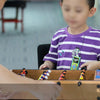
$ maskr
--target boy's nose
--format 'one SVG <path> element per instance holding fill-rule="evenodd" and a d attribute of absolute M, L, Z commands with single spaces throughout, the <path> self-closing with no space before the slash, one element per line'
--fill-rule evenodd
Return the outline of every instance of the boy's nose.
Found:
<path fill-rule="evenodd" d="M 74 11 L 70 11 L 69 16 L 71 18 L 75 18 L 76 15 Z"/>

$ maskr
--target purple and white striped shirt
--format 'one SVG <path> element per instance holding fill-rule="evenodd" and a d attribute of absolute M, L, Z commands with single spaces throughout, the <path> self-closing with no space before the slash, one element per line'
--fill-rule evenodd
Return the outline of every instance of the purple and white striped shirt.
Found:
<path fill-rule="evenodd" d="M 43 60 L 45 61 L 47 60 L 52 62 L 56 64 L 57 65 L 57 69 L 62 70 L 70 70 L 70 68 L 72 60 L 72 52 L 76 47 L 80 49 L 80 52 L 79 53 L 81 57 L 81 60 L 80 65 L 81 65 L 86 62 L 93 61 L 97 61 L 97 57 L 100 57 L 100 30 L 94 29 L 90 27 L 89 28 L 89 29 L 84 32 L 77 35 L 73 35 L 69 33 L 68 32 L 67 27 L 63 28 L 57 31 L 54 35 L 52 39 L 52 40 L 49 52 L 44 58 Z"/>

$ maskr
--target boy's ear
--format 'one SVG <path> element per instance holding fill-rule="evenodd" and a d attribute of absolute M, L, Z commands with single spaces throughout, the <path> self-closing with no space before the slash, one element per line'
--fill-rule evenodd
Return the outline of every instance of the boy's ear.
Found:
<path fill-rule="evenodd" d="M 95 14 L 96 10 L 96 8 L 92 7 L 94 8 L 91 8 L 89 13 L 89 17 L 91 17 Z"/>
<path fill-rule="evenodd" d="M 59 2 L 61 7 L 62 7 L 62 3 L 61 0 L 59 1 L 61 2 Z"/>

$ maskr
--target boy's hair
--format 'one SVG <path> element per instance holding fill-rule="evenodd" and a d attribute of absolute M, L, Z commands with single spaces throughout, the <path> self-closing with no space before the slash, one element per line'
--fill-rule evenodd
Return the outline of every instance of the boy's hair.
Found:
<path fill-rule="evenodd" d="M 87 0 L 88 4 L 90 9 L 94 7 L 95 3 L 95 0 Z M 60 1 L 63 2 L 63 0 Z"/>

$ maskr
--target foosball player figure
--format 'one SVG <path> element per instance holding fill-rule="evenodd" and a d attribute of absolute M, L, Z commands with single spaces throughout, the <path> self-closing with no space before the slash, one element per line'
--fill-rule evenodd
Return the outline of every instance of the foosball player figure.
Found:
<path fill-rule="evenodd" d="M 65 76 L 67 71 L 65 69 L 61 74 L 59 78 L 59 80 L 64 80 L 65 78 Z"/>
<path fill-rule="evenodd" d="M 19 75 L 24 76 L 26 76 L 27 73 L 28 75 L 28 73 L 25 68 L 23 68 L 20 73 Z"/>
<path fill-rule="evenodd" d="M 44 71 L 42 75 L 40 76 L 38 80 L 45 80 L 49 78 L 47 77 L 51 74 L 48 73 L 51 73 L 51 70 L 47 70 L 49 71 Z"/>
<path fill-rule="evenodd" d="M 85 67 L 84 67 L 80 70 L 82 70 L 81 73 L 79 81 L 80 80 L 85 80 L 85 73 L 87 69 L 86 65 Z"/>
<path fill-rule="evenodd" d="M 48 79 L 48 77 L 46 73 L 44 73 L 40 80 L 44 80 Z"/>
<path fill-rule="evenodd" d="M 38 79 L 39 80 L 41 80 L 41 78 L 44 74 L 45 73 L 47 72 L 45 71 L 43 71 L 43 75 L 42 73 Z"/>
<path fill-rule="evenodd" d="M 80 80 L 84 80 L 85 78 L 85 74 L 86 70 L 84 69 L 81 71 Z"/>
<path fill-rule="evenodd" d="M 81 73 L 79 80 L 84 80 L 85 80 L 85 73 L 87 69 L 87 67 L 86 66 L 81 69 L 82 70 Z M 83 84 L 79 81 L 78 83 L 78 87 L 79 86 Z"/>

